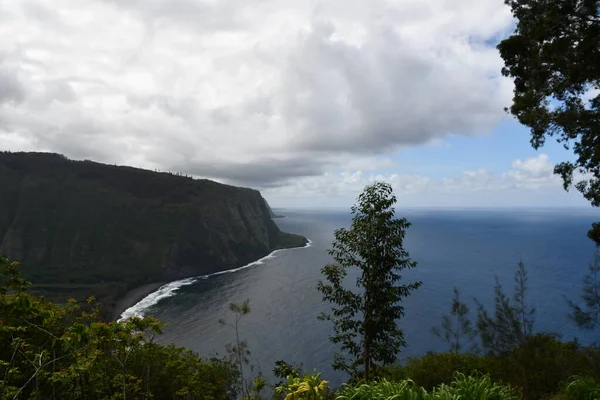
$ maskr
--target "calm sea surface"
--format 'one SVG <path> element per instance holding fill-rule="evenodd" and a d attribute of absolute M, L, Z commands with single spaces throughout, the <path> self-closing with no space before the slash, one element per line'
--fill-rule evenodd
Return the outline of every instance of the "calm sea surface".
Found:
<path fill-rule="evenodd" d="M 536 330 L 559 332 L 565 340 L 577 337 L 583 342 L 591 340 L 590 334 L 577 329 L 569 322 L 564 297 L 578 298 L 584 273 L 593 256 L 594 246 L 586 237 L 586 231 L 598 215 L 592 210 L 399 210 L 397 214 L 407 218 L 413 225 L 408 231 L 405 245 L 419 266 L 405 275 L 406 281 L 421 280 L 425 284 L 405 302 L 407 315 L 400 323 L 409 344 L 400 357 L 419 356 L 430 350 L 445 350 L 444 344 L 430 333 L 430 328 L 439 324 L 441 314 L 447 312 L 452 295 L 452 287 L 457 286 L 474 311 L 473 296 L 491 306 L 494 275 L 499 277 L 507 292 L 512 293 L 512 279 L 517 263 L 523 259 L 529 275 L 530 299 L 537 310 Z M 351 218 L 348 212 L 278 210 L 287 217 L 275 220 L 282 230 L 303 235 L 312 240 L 311 247 L 281 251 L 250 267 L 233 272 L 198 279 L 167 293 L 156 304 L 142 310 L 147 315 L 154 315 L 169 324 L 159 342 L 185 346 L 207 356 L 216 353 L 225 354 L 225 345 L 234 339 L 234 331 L 219 324 L 218 319 L 231 317 L 227 304 L 249 298 L 252 310 L 241 322 L 241 336 L 247 339 L 252 353 L 252 364 L 269 376 L 276 360 L 301 363 L 309 370 L 318 369 L 335 385 L 344 379 L 343 375 L 330 369 L 330 360 L 335 349 L 328 340 L 331 327 L 327 322 L 318 321 L 317 316 L 327 309 L 315 287 L 320 277 L 320 269 L 331 260 L 327 253 L 335 229 L 349 226 Z"/>

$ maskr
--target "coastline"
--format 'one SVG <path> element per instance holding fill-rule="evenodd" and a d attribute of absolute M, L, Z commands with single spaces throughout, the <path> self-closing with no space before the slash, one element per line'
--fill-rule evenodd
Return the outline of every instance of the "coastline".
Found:
<path fill-rule="evenodd" d="M 117 321 L 120 317 L 123 312 L 136 304 L 148 295 L 154 292 L 167 283 L 168 282 L 158 282 L 156 283 L 151 283 L 140 286 L 133 289 L 129 291 L 122 297 L 116 302 L 112 318 L 113 321 Z"/>
<path fill-rule="evenodd" d="M 310 239 L 303 237 L 305 241 L 304 245 L 300 246 L 286 247 L 274 250 L 267 255 L 253 262 L 247 264 L 240 267 L 221 271 L 208 274 L 195 276 L 169 282 L 155 283 L 146 284 L 131 290 L 127 294 L 116 302 L 112 320 L 117 321 L 125 311 L 134 306 L 151 294 L 157 292 L 161 289 L 158 297 L 152 304 L 163 298 L 172 296 L 174 292 L 182 286 L 194 283 L 198 279 L 205 279 L 209 277 L 229 273 L 233 273 L 246 268 L 262 264 L 264 260 L 274 257 L 275 254 L 281 251 L 287 250 L 308 248 L 313 244 Z"/>

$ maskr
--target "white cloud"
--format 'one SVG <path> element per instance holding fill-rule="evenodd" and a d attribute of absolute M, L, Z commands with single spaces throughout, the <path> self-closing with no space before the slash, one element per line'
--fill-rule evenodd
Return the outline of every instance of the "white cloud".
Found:
<path fill-rule="evenodd" d="M 549 158 L 547 154 L 541 154 L 537 157 L 534 157 L 524 160 L 517 159 L 512 162 L 512 166 L 513 170 L 518 171 L 522 171 L 530 174 L 536 176 L 547 176 L 553 169 L 553 165 L 549 163 Z"/>
<path fill-rule="evenodd" d="M 553 174 L 554 166 L 549 161 L 549 157 L 545 154 L 541 154 L 540 156 L 524 160 L 517 160 L 513 161 L 511 170 L 506 173 L 506 178 L 513 182 L 516 187 L 529 189 L 533 189 L 551 186 L 555 187 L 560 186 L 561 180 L 558 176 Z"/>
<path fill-rule="evenodd" d="M 365 186 L 377 180 L 383 180 L 392 184 L 400 205 L 411 206 L 430 206 L 443 207 L 466 206 L 537 206 L 586 205 L 578 193 L 566 193 L 562 188 L 560 178 L 553 174 L 553 167 L 547 154 L 541 154 L 524 160 L 514 160 L 508 170 L 502 173 L 497 173 L 484 169 L 464 171 L 456 177 L 447 177 L 437 180 L 422 175 L 393 173 L 385 175 L 367 174 L 362 171 L 348 171 L 337 175 L 327 174 L 317 177 L 299 179 L 287 186 L 273 188 L 262 191 L 264 195 L 274 206 L 285 207 L 346 206 L 350 206 Z"/>
<path fill-rule="evenodd" d="M 260 188 L 285 185 L 294 177 L 320 177 L 325 173 L 349 168 L 374 169 L 399 148 L 438 142 L 449 135 L 477 136 L 489 130 L 503 116 L 502 107 L 510 103 L 511 83 L 499 76 L 501 61 L 495 49 L 482 45 L 485 40 L 503 35 L 512 23 L 507 6 L 496 0 L 333 0 L 328 2 L 275 0 L 55 0 L 1 1 L 0 7 L 0 147 L 4 149 L 57 151 L 73 158 L 85 158 L 187 173 Z M 413 181 L 407 187 L 422 185 Z"/>

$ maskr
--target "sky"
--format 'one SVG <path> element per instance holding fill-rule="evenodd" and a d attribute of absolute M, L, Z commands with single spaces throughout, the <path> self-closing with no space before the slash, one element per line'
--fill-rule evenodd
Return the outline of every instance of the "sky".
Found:
<path fill-rule="evenodd" d="M 572 155 L 552 141 L 538 151 L 530 147 L 528 131 L 502 110 L 511 103 L 513 83 L 500 75 L 503 62 L 494 46 L 513 31 L 514 21 L 502 0 L 104 0 L 0 0 L 0 150 L 58 152 L 68 157 L 175 172 L 258 189 L 274 208 L 350 207 L 365 185 L 380 179 L 391 183 L 402 207 L 584 207 L 588 204 L 575 189 L 565 192 L 552 167 L 560 161 L 572 159 Z"/>

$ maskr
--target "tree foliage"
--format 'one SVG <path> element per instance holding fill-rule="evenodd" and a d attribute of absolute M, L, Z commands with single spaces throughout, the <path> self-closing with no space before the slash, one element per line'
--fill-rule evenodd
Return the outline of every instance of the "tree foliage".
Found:
<path fill-rule="evenodd" d="M 588 265 L 588 273 L 584 276 L 582 292 L 583 307 L 570 300 L 568 302 L 571 312 L 569 316 L 574 321 L 576 325 L 584 329 L 593 330 L 600 322 L 600 253 L 595 252 L 593 262 Z"/>
<path fill-rule="evenodd" d="M 333 343 L 340 345 L 342 352 L 337 354 L 332 367 L 348 372 L 355 377 L 361 372 L 367 380 L 373 367 L 392 363 L 401 349 L 406 346 L 403 332 L 398 326 L 398 322 L 405 314 L 401 301 L 421 285 L 421 281 L 402 285 L 400 271 L 416 267 L 404 247 L 405 233 L 410 224 L 405 218 L 394 218 L 396 198 L 389 183 L 378 182 L 365 188 L 358 198 L 358 204 L 352 207 L 353 220 L 350 229 L 342 228 L 335 231 L 335 239 L 329 252 L 335 262 L 321 269 L 327 282 L 320 281 L 317 286 L 325 301 L 333 303 L 332 313 L 320 317 L 332 321 L 334 333 L 330 338 Z M 359 291 L 348 289 L 345 281 L 351 268 L 357 269 L 356 286 Z"/>
<path fill-rule="evenodd" d="M 576 160 L 560 162 L 553 171 L 562 177 L 565 190 L 573 184 L 575 171 L 586 175 L 575 186 L 594 207 L 600 206 L 600 104 L 600 21 L 598 0 L 505 0 L 517 21 L 516 32 L 499 44 L 498 48 L 504 61 L 503 75 L 513 78 L 515 84 L 513 102 L 509 110 L 522 124 L 530 128 L 532 146 L 537 149 L 544 145 L 547 138 L 552 137 L 574 152 Z M 595 223 L 588 235 L 600 246 L 600 225 Z"/>
<path fill-rule="evenodd" d="M 234 388 L 238 371 L 230 362 L 215 358 L 204 360 L 194 353 L 179 347 L 158 345 L 154 340 L 164 325 L 153 318 L 132 318 L 126 321 L 105 323 L 101 321 L 93 297 L 88 301 L 92 312 L 81 311 L 76 301 L 71 301 L 65 306 L 60 306 L 28 293 L 27 282 L 22 279 L 15 263 L 10 263 L 0 256 L 0 399 L 133 399 L 228 399 L 235 395 Z"/>
<path fill-rule="evenodd" d="M 473 327 L 469 315 L 470 310 L 467 304 L 460 300 L 460 292 L 455 286 L 453 289 L 454 296 L 452 301 L 450 314 L 446 314 L 442 316 L 441 326 L 432 328 L 432 333 L 436 336 L 445 341 L 449 346 L 449 352 L 454 353 L 460 353 L 466 349 L 469 352 L 477 352 L 477 345 L 474 341 L 477 335 L 476 331 Z"/>
<path fill-rule="evenodd" d="M 519 321 L 519 328 L 521 340 L 522 341 L 533 334 L 535 308 L 529 306 L 527 300 L 528 277 L 525 265 L 522 261 L 520 261 L 514 276 L 514 284 L 515 282 L 513 299 L 515 312 Z"/>
<path fill-rule="evenodd" d="M 531 336 L 533 332 L 534 314 L 535 310 L 528 305 L 526 300 L 527 282 L 527 275 L 524 263 L 520 262 L 514 277 L 515 284 L 513 301 L 505 294 L 497 276 L 494 288 L 494 315 L 490 313 L 480 301 L 476 300 L 477 308 L 477 318 L 476 325 L 483 349 L 486 353 L 496 355 L 507 353 L 523 343 L 527 337 Z"/>
<path fill-rule="evenodd" d="M 439 385 L 452 383 L 455 371 L 471 376 L 481 373 L 489 375 L 494 382 L 503 382 L 519 390 L 522 399 L 527 400 L 548 399 L 551 394 L 559 393 L 571 377 L 575 375 L 600 378 L 600 350 L 596 348 L 586 348 L 575 342 L 560 342 L 555 335 L 535 334 L 526 339 L 521 345 L 502 355 L 480 355 L 460 353 L 429 353 L 420 357 L 409 358 L 402 366 L 387 367 L 382 377 L 392 380 L 411 379 L 418 385 L 430 390 Z"/>
<path fill-rule="evenodd" d="M 243 303 L 229 303 L 229 309 L 234 315 L 234 319 L 233 323 L 229 323 L 222 319 L 218 320 L 220 324 L 230 327 L 235 331 L 235 342 L 226 344 L 226 349 L 230 356 L 230 360 L 237 365 L 239 373 L 239 386 L 246 397 L 250 397 L 250 386 L 244 377 L 244 366 L 249 364 L 251 352 L 248 345 L 247 340 L 241 340 L 240 337 L 240 326 L 239 326 L 241 319 L 251 311 L 248 298 Z"/>

